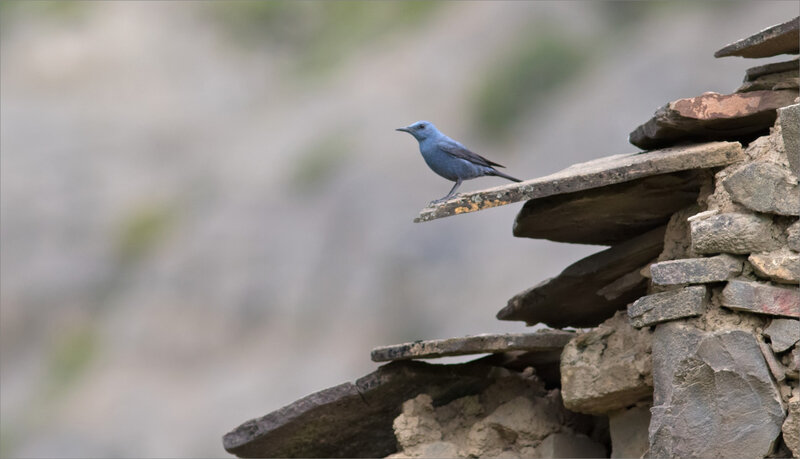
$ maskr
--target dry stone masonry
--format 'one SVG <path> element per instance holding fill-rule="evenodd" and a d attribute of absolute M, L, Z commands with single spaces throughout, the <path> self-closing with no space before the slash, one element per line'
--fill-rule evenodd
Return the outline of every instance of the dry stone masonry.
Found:
<path fill-rule="evenodd" d="M 372 350 L 374 362 L 391 362 L 359 380 L 321 391 L 234 429 L 222 439 L 226 450 L 240 457 L 756 457 L 800 457 L 800 203 L 800 111 L 798 58 L 749 68 L 740 87 L 731 94 L 707 93 L 669 102 L 630 134 L 630 141 L 646 152 L 611 156 L 573 166 L 549 176 L 457 196 L 420 212 L 419 222 L 525 201 L 513 227 L 514 236 L 610 246 L 567 267 L 563 272 L 512 297 L 496 318 L 552 327 L 530 333 L 484 335 L 383 346 Z M 721 48 L 714 56 L 766 57 L 800 53 L 798 17 Z M 484 354 L 467 363 L 438 365 L 415 361 L 446 356 Z"/>

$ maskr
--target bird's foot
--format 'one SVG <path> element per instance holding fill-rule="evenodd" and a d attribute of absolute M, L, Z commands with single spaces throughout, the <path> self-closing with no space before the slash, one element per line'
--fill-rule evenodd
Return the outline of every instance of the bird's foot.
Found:
<path fill-rule="evenodd" d="M 439 204 L 452 199 L 456 198 L 462 194 L 460 193 L 452 195 L 451 195 L 431 201 L 428 204 L 429 207 L 434 205 Z"/>

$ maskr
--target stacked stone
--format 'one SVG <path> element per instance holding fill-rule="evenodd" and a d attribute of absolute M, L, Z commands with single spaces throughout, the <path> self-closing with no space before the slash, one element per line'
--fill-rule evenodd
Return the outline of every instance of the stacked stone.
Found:
<path fill-rule="evenodd" d="M 800 292 L 800 188 L 800 105 L 798 101 L 798 59 L 748 69 L 743 85 L 733 94 L 710 93 L 669 103 L 630 135 L 631 143 L 649 151 L 596 159 L 547 176 L 463 195 L 422 210 L 416 221 L 425 221 L 527 200 L 514 223 L 514 236 L 611 246 L 569 266 L 560 274 L 514 296 L 497 315 L 500 320 L 517 320 L 554 327 L 594 327 L 579 333 L 548 329 L 532 333 L 483 335 L 382 346 L 371 351 L 373 362 L 391 361 L 363 378 L 315 393 L 260 418 L 246 422 L 224 436 L 225 450 L 242 457 L 510 457 L 600 457 L 610 452 L 611 457 L 800 457 Z M 797 17 L 721 49 L 715 56 L 763 57 L 800 52 L 800 21 Z M 447 356 L 491 354 L 462 364 L 438 365 L 413 361 Z"/>
<path fill-rule="evenodd" d="M 688 225 L 674 225 L 675 232 L 683 230 L 690 245 L 663 255 L 649 267 L 650 293 L 626 308 L 632 326 L 642 329 L 652 328 L 653 397 L 649 430 L 649 456 L 694 456 L 755 457 L 800 455 L 800 391 L 798 385 L 800 358 L 800 253 L 798 242 L 800 207 L 798 129 L 798 59 L 749 69 L 743 86 L 734 95 L 707 95 L 670 103 L 630 136 L 637 145 L 663 145 L 666 141 L 691 139 L 708 126 L 686 120 L 708 118 L 708 99 L 713 98 L 718 110 L 713 116 L 718 128 L 723 118 L 747 120 L 731 130 L 716 130 L 714 137 L 744 140 L 769 119 L 764 113 L 772 110 L 778 118 L 769 134 L 752 139 L 745 150 L 745 160 L 717 171 L 699 202 L 701 211 L 684 219 Z M 745 53 L 748 57 L 765 57 L 785 52 L 798 53 L 797 18 L 720 50 L 719 56 Z M 751 47 L 763 44 L 765 38 L 783 38 L 787 45 L 754 54 Z M 726 111 L 725 103 L 745 98 L 751 101 Z"/>

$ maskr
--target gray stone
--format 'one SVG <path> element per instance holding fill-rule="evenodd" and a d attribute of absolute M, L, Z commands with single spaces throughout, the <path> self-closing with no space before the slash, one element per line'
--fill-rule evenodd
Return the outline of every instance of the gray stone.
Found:
<path fill-rule="evenodd" d="M 800 399 L 794 398 L 788 404 L 788 414 L 782 426 L 783 438 L 787 446 L 792 452 L 794 457 L 800 457 Z"/>
<path fill-rule="evenodd" d="M 591 458 L 606 457 L 606 449 L 603 445 L 592 440 L 587 436 L 580 434 L 554 433 L 545 438 L 535 451 L 533 458 Z"/>
<path fill-rule="evenodd" d="M 705 286 L 699 285 L 648 295 L 640 298 L 628 307 L 628 315 L 631 325 L 637 328 L 648 326 L 663 322 L 684 318 L 698 316 L 705 312 L 709 298 L 708 290 Z"/>
<path fill-rule="evenodd" d="M 774 352 L 780 353 L 789 349 L 800 340 L 800 320 L 790 319 L 773 319 L 768 327 L 763 331 L 763 335 L 769 337 L 771 342 L 771 346 Z"/>
<path fill-rule="evenodd" d="M 640 458 L 648 449 L 648 427 L 650 423 L 651 414 L 648 406 L 635 406 L 631 408 L 609 413 L 609 426 L 611 441 L 611 458 Z"/>
<path fill-rule="evenodd" d="M 755 313 L 799 318 L 800 314 L 800 291 L 796 288 L 779 287 L 757 282 L 738 280 L 733 280 L 728 282 L 721 295 L 721 304 L 727 308 Z"/>
<path fill-rule="evenodd" d="M 421 393 L 429 394 L 436 405 L 443 404 L 460 397 L 477 393 L 491 384 L 499 376 L 496 367 L 473 363 L 454 365 L 435 365 L 413 361 L 400 361 L 381 366 L 374 372 L 352 383 L 345 383 L 310 395 L 263 417 L 246 422 L 224 436 L 223 445 L 227 451 L 240 457 L 383 457 L 396 451 L 397 444 L 392 425 L 393 421 L 400 413 L 402 403 Z"/>
<path fill-rule="evenodd" d="M 560 242 L 611 245 L 624 241 L 653 228 L 666 224 L 672 214 L 689 205 L 696 202 L 702 181 L 700 171 L 684 171 L 678 173 L 659 175 L 619 184 L 581 191 L 528 200 L 518 214 L 513 227 L 513 236 L 544 239 Z"/>
<path fill-rule="evenodd" d="M 788 159 L 791 169 L 796 177 L 800 177 L 800 103 L 778 109 L 781 132 L 784 145 L 784 149 Z"/>
<path fill-rule="evenodd" d="M 769 369 L 777 382 L 782 382 L 786 377 L 786 373 L 784 368 L 778 361 L 769 346 L 761 339 L 756 339 L 762 354 Z"/>
<path fill-rule="evenodd" d="M 800 215 L 800 187 L 798 187 L 797 178 L 791 174 L 789 170 L 776 164 L 765 162 L 753 162 L 740 167 L 723 180 L 723 185 L 734 201 L 739 203 L 752 210 L 759 212 L 793 216 Z"/>
<path fill-rule="evenodd" d="M 700 142 L 714 140 L 729 140 L 750 141 L 761 135 L 765 135 L 774 124 L 778 108 L 793 104 L 798 92 L 795 88 L 777 91 L 756 91 L 730 94 L 706 93 L 700 96 L 676 100 L 658 109 L 650 120 L 636 128 L 629 136 L 629 142 L 643 149 L 659 148 L 685 141 Z"/>
<path fill-rule="evenodd" d="M 800 221 L 796 221 L 796 222 L 789 226 L 786 231 L 787 235 L 787 246 L 791 249 L 797 252 L 800 252 Z"/>
<path fill-rule="evenodd" d="M 647 329 L 638 330 L 629 325 L 624 311 L 620 311 L 613 317 L 589 332 L 577 336 L 565 346 L 561 361 L 561 383 L 564 406 L 571 411 L 589 414 L 603 414 L 629 407 L 639 401 L 650 397 L 652 393 L 650 350 L 651 332 Z"/>
<path fill-rule="evenodd" d="M 783 415 L 779 392 L 771 377 L 754 336 L 742 331 L 704 332 L 685 324 L 671 322 L 657 327 L 653 337 L 654 401 L 650 426 L 650 456 L 655 457 L 766 457 L 771 451 L 780 431 Z"/>
<path fill-rule="evenodd" d="M 759 77 L 751 81 L 745 81 L 735 92 L 742 92 L 766 90 L 797 89 L 800 85 L 800 71 L 799 73 L 797 68 L 787 71 L 767 74 Z"/>
<path fill-rule="evenodd" d="M 754 252 L 765 252 L 779 248 L 782 244 L 772 236 L 772 222 L 770 218 L 757 215 L 736 213 L 715 214 L 704 218 L 691 221 L 691 231 L 692 247 L 695 252 L 699 254 L 730 253 L 737 254 L 748 254 Z"/>
<path fill-rule="evenodd" d="M 727 165 L 744 159 L 744 154 L 740 144 L 736 142 L 715 142 L 704 144 L 673 147 L 650 152 L 646 154 L 634 153 L 611 156 L 573 165 L 563 170 L 547 176 L 478 191 L 460 194 L 449 200 L 424 208 L 414 222 L 421 222 L 433 220 L 438 218 L 490 208 L 530 199 L 569 193 L 608 186 L 652 176 L 690 170 L 712 168 Z"/>
<path fill-rule="evenodd" d="M 765 253 L 751 254 L 748 259 L 756 274 L 760 277 L 780 283 L 796 284 L 800 284 L 800 254 L 787 249 Z"/>
<path fill-rule="evenodd" d="M 623 292 L 617 291 L 611 296 L 604 288 L 632 272 L 640 269 L 658 256 L 662 249 L 665 229 L 662 227 L 587 257 L 569 266 L 556 277 L 545 281 L 509 299 L 507 306 L 498 312 L 497 318 L 501 320 L 523 320 L 528 324 L 544 323 L 553 328 L 561 328 L 566 326 L 583 327 L 595 326 L 645 293 L 647 285 L 646 279 L 639 274 L 639 283 L 625 282 L 629 289 Z"/>
<path fill-rule="evenodd" d="M 739 258 L 726 254 L 704 258 L 692 258 L 666 261 L 652 264 L 650 268 L 651 278 L 654 284 L 661 285 L 693 284 L 725 281 L 742 273 L 743 261 Z"/>
<path fill-rule="evenodd" d="M 763 76 L 776 73 L 780 73 L 792 70 L 797 70 L 800 66 L 800 62 L 797 57 L 788 61 L 770 63 L 759 66 L 748 68 L 744 79 L 745 82 L 749 82 L 754 81 Z"/>
<path fill-rule="evenodd" d="M 449 356 L 516 351 L 524 351 L 540 353 L 544 356 L 551 356 L 551 360 L 557 362 L 561 351 L 566 343 L 573 337 L 574 333 L 557 330 L 539 330 L 533 333 L 501 334 L 491 334 L 436 340 L 419 341 L 389 346 L 379 347 L 372 350 L 371 357 L 373 361 L 377 362 L 407 359 L 425 359 Z"/>
<path fill-rule="evenodd" d="M 797 54 L 799 46 L 798 43 L 799 38 L 798 31 L 798 17 L 789 21 L 769 27 L 753 35 L 730 44 L 715 52 L 714 56 L 718 58 L 728 56 L 738 56 L 750 58 L 757 58 L 768 57 L 783 54 Z"/>

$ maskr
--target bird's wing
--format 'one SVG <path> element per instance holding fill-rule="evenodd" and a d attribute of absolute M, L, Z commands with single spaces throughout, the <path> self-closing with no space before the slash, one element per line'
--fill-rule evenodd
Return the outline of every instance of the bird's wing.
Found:
<path fill-rule="evenodd" d="M 505 167 L 505 166 L 487 159 L 469 150 L 459 143 L 450 139 L 446 139 L 439 142 L 437 146 L 443 151 L 454 157 L 466 160 L 472 163 L 489 167 L 495 166 L 500 167 Z"/>

